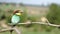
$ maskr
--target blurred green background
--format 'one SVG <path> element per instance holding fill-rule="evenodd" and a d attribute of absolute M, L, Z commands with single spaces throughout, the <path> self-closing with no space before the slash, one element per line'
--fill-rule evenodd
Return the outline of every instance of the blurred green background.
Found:
<path fill-rule="evenodd" d="M 9 23 L 11 23 L 11 17 L 13 13 L 13 12 L 15 9 L 20 9 L 24 11 L 23 15 L 21 17 L 21 21 L 22 23 L 27 21 L 30 20 L 33 22 L 35 22 L 40 21 L 40 17 L 44 16 L 48 18 L 46 19 L 48 19 L 50 23 L 55 24 L 60 24 L 60 5 L 53 3 L 47 7 L 49 8 L 49 9 L 47 14 L 45 15 L 38 14 L 40 15 L 36 16 L 38 15 L 29 15 L 27 11 L 29 10 L 24 6 L 21 4 L 23 6 L 21 6 L 18 8 L 16 6 L 12 6 L 7 4 L 8 5 L 0 5 L 0 21 L 1 21 L 5 20 L 7 25 L 8 22 Z M 45 25 L 34 24 L 31 24 L 27 25 L 18 25 L 18 28 L 19 26 L 22 30 L 22 34 L 60 34 L 60 29 L 56 27 L 49 26 Z M 5 33 L 0 33 L 1 34 L 9 34 L 11 32 L 3 32 Z M 14 31 L 13 34 L 16 34 Z M 0 28 L 2 29 L 1 26 Z M 44 9 L 43 8 L 43 10 L 44 10 Z"/>

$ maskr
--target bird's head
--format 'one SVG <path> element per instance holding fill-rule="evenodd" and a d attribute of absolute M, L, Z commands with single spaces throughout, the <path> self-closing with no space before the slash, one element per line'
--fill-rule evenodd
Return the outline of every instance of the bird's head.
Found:
<path fill-rule="evenodd" d="M 21 16 L 23 12 L 24 11 L 18 10 L 14 10 L 13 14 L 15 14 L 19 16 Z"/>

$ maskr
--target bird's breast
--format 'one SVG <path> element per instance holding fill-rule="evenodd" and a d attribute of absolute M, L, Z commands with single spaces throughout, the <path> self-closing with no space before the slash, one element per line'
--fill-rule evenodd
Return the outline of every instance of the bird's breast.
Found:
<path fill-rule="evenodd" d="M 11 22 L 14 24 L 18 23 L 20 21 L 20 17 L 15 15 L 13 16 L 12 17 Z"/>

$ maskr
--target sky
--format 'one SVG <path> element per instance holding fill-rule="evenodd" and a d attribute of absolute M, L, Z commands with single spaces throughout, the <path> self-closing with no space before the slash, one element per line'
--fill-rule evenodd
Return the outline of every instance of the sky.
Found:
<path fill-rule="evenodd" d="M 60 0 L 0 0 L 0 2 L 7 2 L 11 3 L 9 2 L 18 3 L 29 4 L 34 4 L 39 5 L 44 4 L 45 5 L 49 4 L 54 3 L 60 4 Z"/>

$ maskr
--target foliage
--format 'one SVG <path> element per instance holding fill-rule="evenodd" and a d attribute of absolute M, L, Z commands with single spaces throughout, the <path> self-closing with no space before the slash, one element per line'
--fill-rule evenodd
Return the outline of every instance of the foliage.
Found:
<path fill-rule="evenodd" d="M 56 4 L 51 4 L 49 8 L 50 8 L 49 12 L 50 11 L 47 16 L 46 16 L 51 23 L 53 23 L 60 24 L 59 21 L 60 23 L 60 6 L 59 6 Z M 36 22 L 38 19 L 39 18 L 35 16 L 37 15 L 28 17 L 27 14 L 27 9 L 25 7 L 24 10 L 22 11 L 24 11 L 21 17 L 21 21 L 19 22 L 24 22 L 29 18 L 32 22 Z M 11 23 L 11 16 L 13 15 L 11 15 L 13 11 L 12 9 L 8 9 L 11 11 L 5 12 L 4 9 L 0 9 L 0 19 L 2 19 L 2 16 L 6 17 L 6 19 L 7 23 Z M 43 29 L 47 31 L 49 31 L 53 30 L 54 27 L 42 25 L 43 26 L 33 24 L 32 27 L 33 28 L 35 29 L 33 30 L 37 32 L 39 27 L 40 30 L 40 27 L 43 31 Z M 7 8 L 7 7 L 8 6 L 4 7 Z M 28 31 L 27 29 L 27 31 L 26 34 Z M 15 8 L 15 7 L 14 6 L 14 8 Z M 10 15 L 9 16 L 9 14 L 10 14 Z M 37 28 L 37 26 L 38 26 L 38 27 Z M 40 34 L 40 33 L 39 32 L 39 34 Z M 45 33 L 44 32 L 44 34 L 45 34 Z"/>
<path fill-rule="evenodd" d="M 11 23 L 11 17 L 13 16 L 8 16 L 6 19 L 6 21 L 7 23 Z"/>
<path fill-rule="evenodd" d="M 4 10 L 0 9 L 0 20 L 4 19 L 6 17 L 5 14 Z"/>
<path fill-rule="evenodd" d="M 60 9 L 59 5 L 52 3 L 49 8 L 49 13 L 46 15 L 48 16 L 46 16 L 50 23 L 59 24 L 60 24 Z"/>
<path fill-rule="evenodd" d="M 28 17 L 27 16 L 27 9 L 25 8 L 23 8 L 23 13 L 21 17 L 21 21 L 20 22 L 22 23 L 26 21 Z"/>
<path fill-rule="evenodd" d="M 30 16 L 29 18 L 32 22 L 36 22 L 38 18 L 35 16 Z"/>

